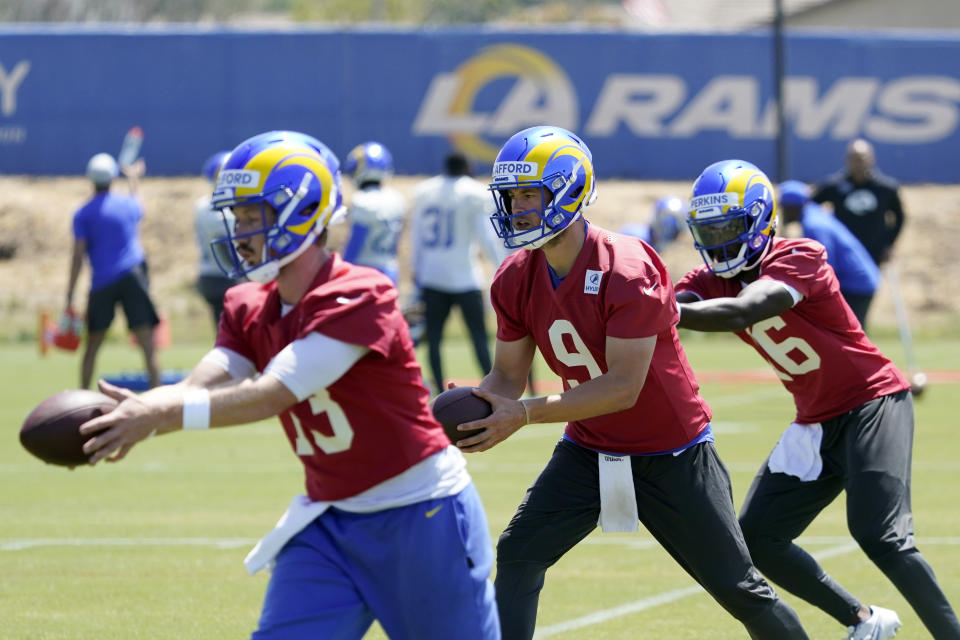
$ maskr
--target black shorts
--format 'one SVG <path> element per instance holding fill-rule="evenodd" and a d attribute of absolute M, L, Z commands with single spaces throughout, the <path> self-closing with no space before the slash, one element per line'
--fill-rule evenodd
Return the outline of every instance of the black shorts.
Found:
<path fill-rule="evenodd" d="M 148 291 L 149 287 L 146 262 L 135 267 L 119 278 L 102 288 L 89 293 L 87 308 L 87 323 L 88 331 L 95 332 L 106 331 L 112 323 L 117 303 L 122 304 L 128 327 L 131 330 L 143 327 L 154 327 L 160 322 L 157 313 Z"/>

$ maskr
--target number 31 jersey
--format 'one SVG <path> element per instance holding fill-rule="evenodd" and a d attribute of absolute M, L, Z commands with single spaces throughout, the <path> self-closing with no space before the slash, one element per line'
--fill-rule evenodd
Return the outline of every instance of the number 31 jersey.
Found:
<path fill-rule="evenodd" d="M 678 339 L 675 324 L 679 318 L 671 278 L 657 253 L 638 239 L 614 233 L 589 224 L 586 239 L 575 264 L 555 290 L 543 251 L 519 251 L 507 257 L 496 274 L 490 293 L 498 319 L 498 339 L 508 343 L 531 335 L 548 365 L 561 378 L 565 391 L 606 373 L 606 337 L 629 339 L 657 336 L 655 350 L 646 379 L 633 408 L 568 423 L 565 434 L 576 443 L 594 450 L 619 454 L 652 454 L 673 451 L 691 443 L 709 423 L 710 413 Z"/>
<path fill-rule="evenodd" d="M 337 340 L 368 347 L 370 351 L 327 388 L 279 414 L 286 436 L 305 467 L 307 493 L 312 501 L 331 501 L 350 497 L 399 474 L 449 445 L 449 441 L 427 406 L 429 393 L 424 387 L 407 326 L 397 306 L 397 292 L 386 276 L 370 268 L 352 265 L 333 255 L 321 268 L 306 295 L 287 313 L 281 316 L 281 302 L 275 284 L 244 283 L 228 290 L 216 344 L 248 358 L 261 373 L 280 349 L 314 331 Z"/>
<path fill-rule="evenodd" d="M 827 264 L 825 249 L 819 243 L 804 239 L 774 239 L 773 245 L 758 267 L 761 278 L 783 283 L 799 292 L 804 298 L 780 315 L 759 322 L 737 334 L 772 365 L 788 391 L 793 395 L 797 410 L 797 422 L 809 424 L 820 422 L 847 412 L 874 398 L 908 389 L 909 384 L 896 367 L 867 337 L 840 292 L 839 283 L 832 268 Z M 677 285 L 677 291 L 689 291 L 704 299 L 737 296 L 744 286 L 737 278 L 725 279 L 715 276 L 703 265 L 685 275 Z"/>

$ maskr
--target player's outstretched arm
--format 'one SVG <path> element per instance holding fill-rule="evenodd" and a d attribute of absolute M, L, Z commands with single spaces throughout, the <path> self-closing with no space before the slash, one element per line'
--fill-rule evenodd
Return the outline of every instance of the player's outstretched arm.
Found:
<path fill-rule="evenodd" d="M 276 415 L 297 402 L 296 396 L 274 376 L 266 374 L 254 379 L 244 379 L 208 389 L 183 383 L 158 387 L 139 395 L 101 380 L 99 384 L 101 392 L 117 400 L 119 404 L 113 411 L 86 422 L 79 429 L 82 434 L 91 437 L 84 446 L 84 452 L 90 455 L 90 464 L 95 464 L 105 458 L 112 462 L 119 461 L 139 442 L 155 434 L 167 433 L 185 428 L 200 429 L 250 423 Z"/>
<path fill-rule="evenodd" d="M 127 180 L 128 188 L 131 196 L 136 197 L 139 192 L 140 180 L 145 174 L 146 168 L 144 159 L 139 157 L 136 161 L 129 165 L 119 167 Z"/>
<path fill-rule="evenodd" d="M 490 373 L 485 376 L 478 386 L 482 390 L 512 399 L 517 399 L 522 395 L 526 385 L 527 375 L 532 365 L 536 347 L 532 338 L 528 336 L 519 340 L 507 342 L 498 339 L 495 346 L 494 361 Z"/>
<path fill-rule="evenodd" d="M 677 294 L 677 301 L 680 307 L 680 319 L 677 327 L 708 332 L 735 332 L 743 330 L 761 320 L 776 316 L 791 308 L 795 303 L 793 296 L 780 282 L 761 278 L 744 288 L 737 297 L 728 297 L 699 300 L 692 293 L 685 291 Z"/>
<path fill-rule="evenodd" d="M 644 338 L 626 339 L 607 337 L 605 346 L 606 372 L 562 393 L 517 401 L 492 393 L 482 383 L 480 391 L 475 393 L 489 402 L 494 410 L 487 418 L 459 425 L 460 430 L 485 429 L 476 435 L 458 441 L 458 447 L 467 452 L 486 451 L 526 424 L 562 422 L 588 418 L 624 410 L 633 406 L 644 384 L 656 344 L 656 335 Z M 526 381 L 528 367 L 513 373 L 519 376 L 520 393 Z"/>
<path fill-rule="evenodd" d="M 634 405 L 645 382 L 657 341 L 657 336 L 625 339 L 607 336 L 605 346 L 606 371 L 600 375 L 584 382 L 560 394 L 528 399 L 526 404 L 531 422 L 541 423 L 564 422 L 589 418 L 628 409 Z"/>
<path fill-rule="evenodd" d="M 474 393 L 488 402 L 492 408 L 492 414 L 480 422 L 463 423 L 460 430 L 467 430 L 466 424 L 486 430 L 475 436 L 459 440 L 457 444 L 464 452 L 475 452 L 484 451 L 504 440 L 529 422 L 525 405 L 518 399 L 523 393 L 532 363 L 536 347 L 532 338 L 528 336 L 515 341 L 507 342 L 497 339 L 493 365 L 490 373 L 485 376 Z"/>

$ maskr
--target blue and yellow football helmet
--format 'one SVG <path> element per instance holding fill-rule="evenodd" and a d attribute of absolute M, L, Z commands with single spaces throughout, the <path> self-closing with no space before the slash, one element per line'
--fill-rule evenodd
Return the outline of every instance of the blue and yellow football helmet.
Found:
<path fill-rule="evenodd" d="M 223 163 L 212 198 L 212 206 L 228 215 L 231 207 L 259 203 L 263 224 L 260 230 L 239 235 L 228 221 L 230 216 L 224 215 L 227 236 L 212 243 L 214 253 L 224 273 L 231 278 L 245 277 L 258 282 L 271 282 L 279 273 L 280 268 L 299 256 L 329 226 L 341 220 L 345 213 L 342 198 L 339 162 L 334 154 L 322 143 L 308 135 L 289 131 L 271 131 L 251 138 L 239 144 Z M 257 234 L 266 236 L 260 264 L 251 265 L 242 260 L 236 250 L 236 241 Z"/>
<path fill-rule="evenodd" d="M 201 169 L 201 175 L 210 183 L 215 184 L 220 169 L 226 159 L 230 155 L 230 151 L 219 151 L 208 158 L 204 163 Z"/>
<path fill-rule="evenodd" d="M 655 245 L 658 249 L 664 247 L 672 242 L 678 237 L 686 211 L 686 202 L 678 196 L 669 196 L 660 199 L 655 203 L 652 224 L 655 237 Z"/>
<path fill-rule="evenodd" d="M 521 131 L 513 136 L 503 145 L 493 165 L 490 187 L 498 211 L 490 217 L 496 232 L 507 248 L 538 248 L 579 218 L 583 208 L 596 201 L 597 191 L 591 152 L 578 136 L 560 127 L 538 126 Z M 541 221 L 540 226 L 520 231 L 514 227 L 513 220 L 530 212 L 512 210 L 510 190 L 519 188 L 537 188 L 549 192 L 550 198 L 542 197 L 541 202 L 549 202 L 539 214 Z"/>
<path fill-rule="evenodd" d="M 351 177 L 354 183 L 359 186 L 370 182 L 381 183 L 393 175 L 394 168 L 392 155 L 386 147 L 377 142 L 369 141 L 356 146 L 349 153 L 343 165 L 343 173 Z"/>
<path fill-rule="evenodd" d="M 772 184 L 764 173 L 753 164 L 740 160 L 724 160 L 708 166 L 695 181 L 686 219 L 694 239 L 695 246 L 710 271 L 723 278 L 732 278 L 742 271 L 755 268 L 768 250 L 776 227 L 776 209 Z"/>

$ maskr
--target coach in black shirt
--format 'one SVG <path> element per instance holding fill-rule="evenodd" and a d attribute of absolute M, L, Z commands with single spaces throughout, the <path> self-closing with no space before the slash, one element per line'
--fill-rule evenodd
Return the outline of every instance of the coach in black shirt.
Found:
<path fill-rule="evenodd" d="M 846 169 L 831 176 L 816 189 L 812 199 L 819 203 L 830 203 L 837 218 L 860 240 L 876 263 L 880 266 L 889 259 L 892 247 L 902 228 L 904 221 L 904 215 L 898 191 L 899 185 L 895 180 L 879 172 L 875 167 L 875 158 L 872 145 L 865 139 L 856 139 L 848 145 L 846 156 Z"/>

